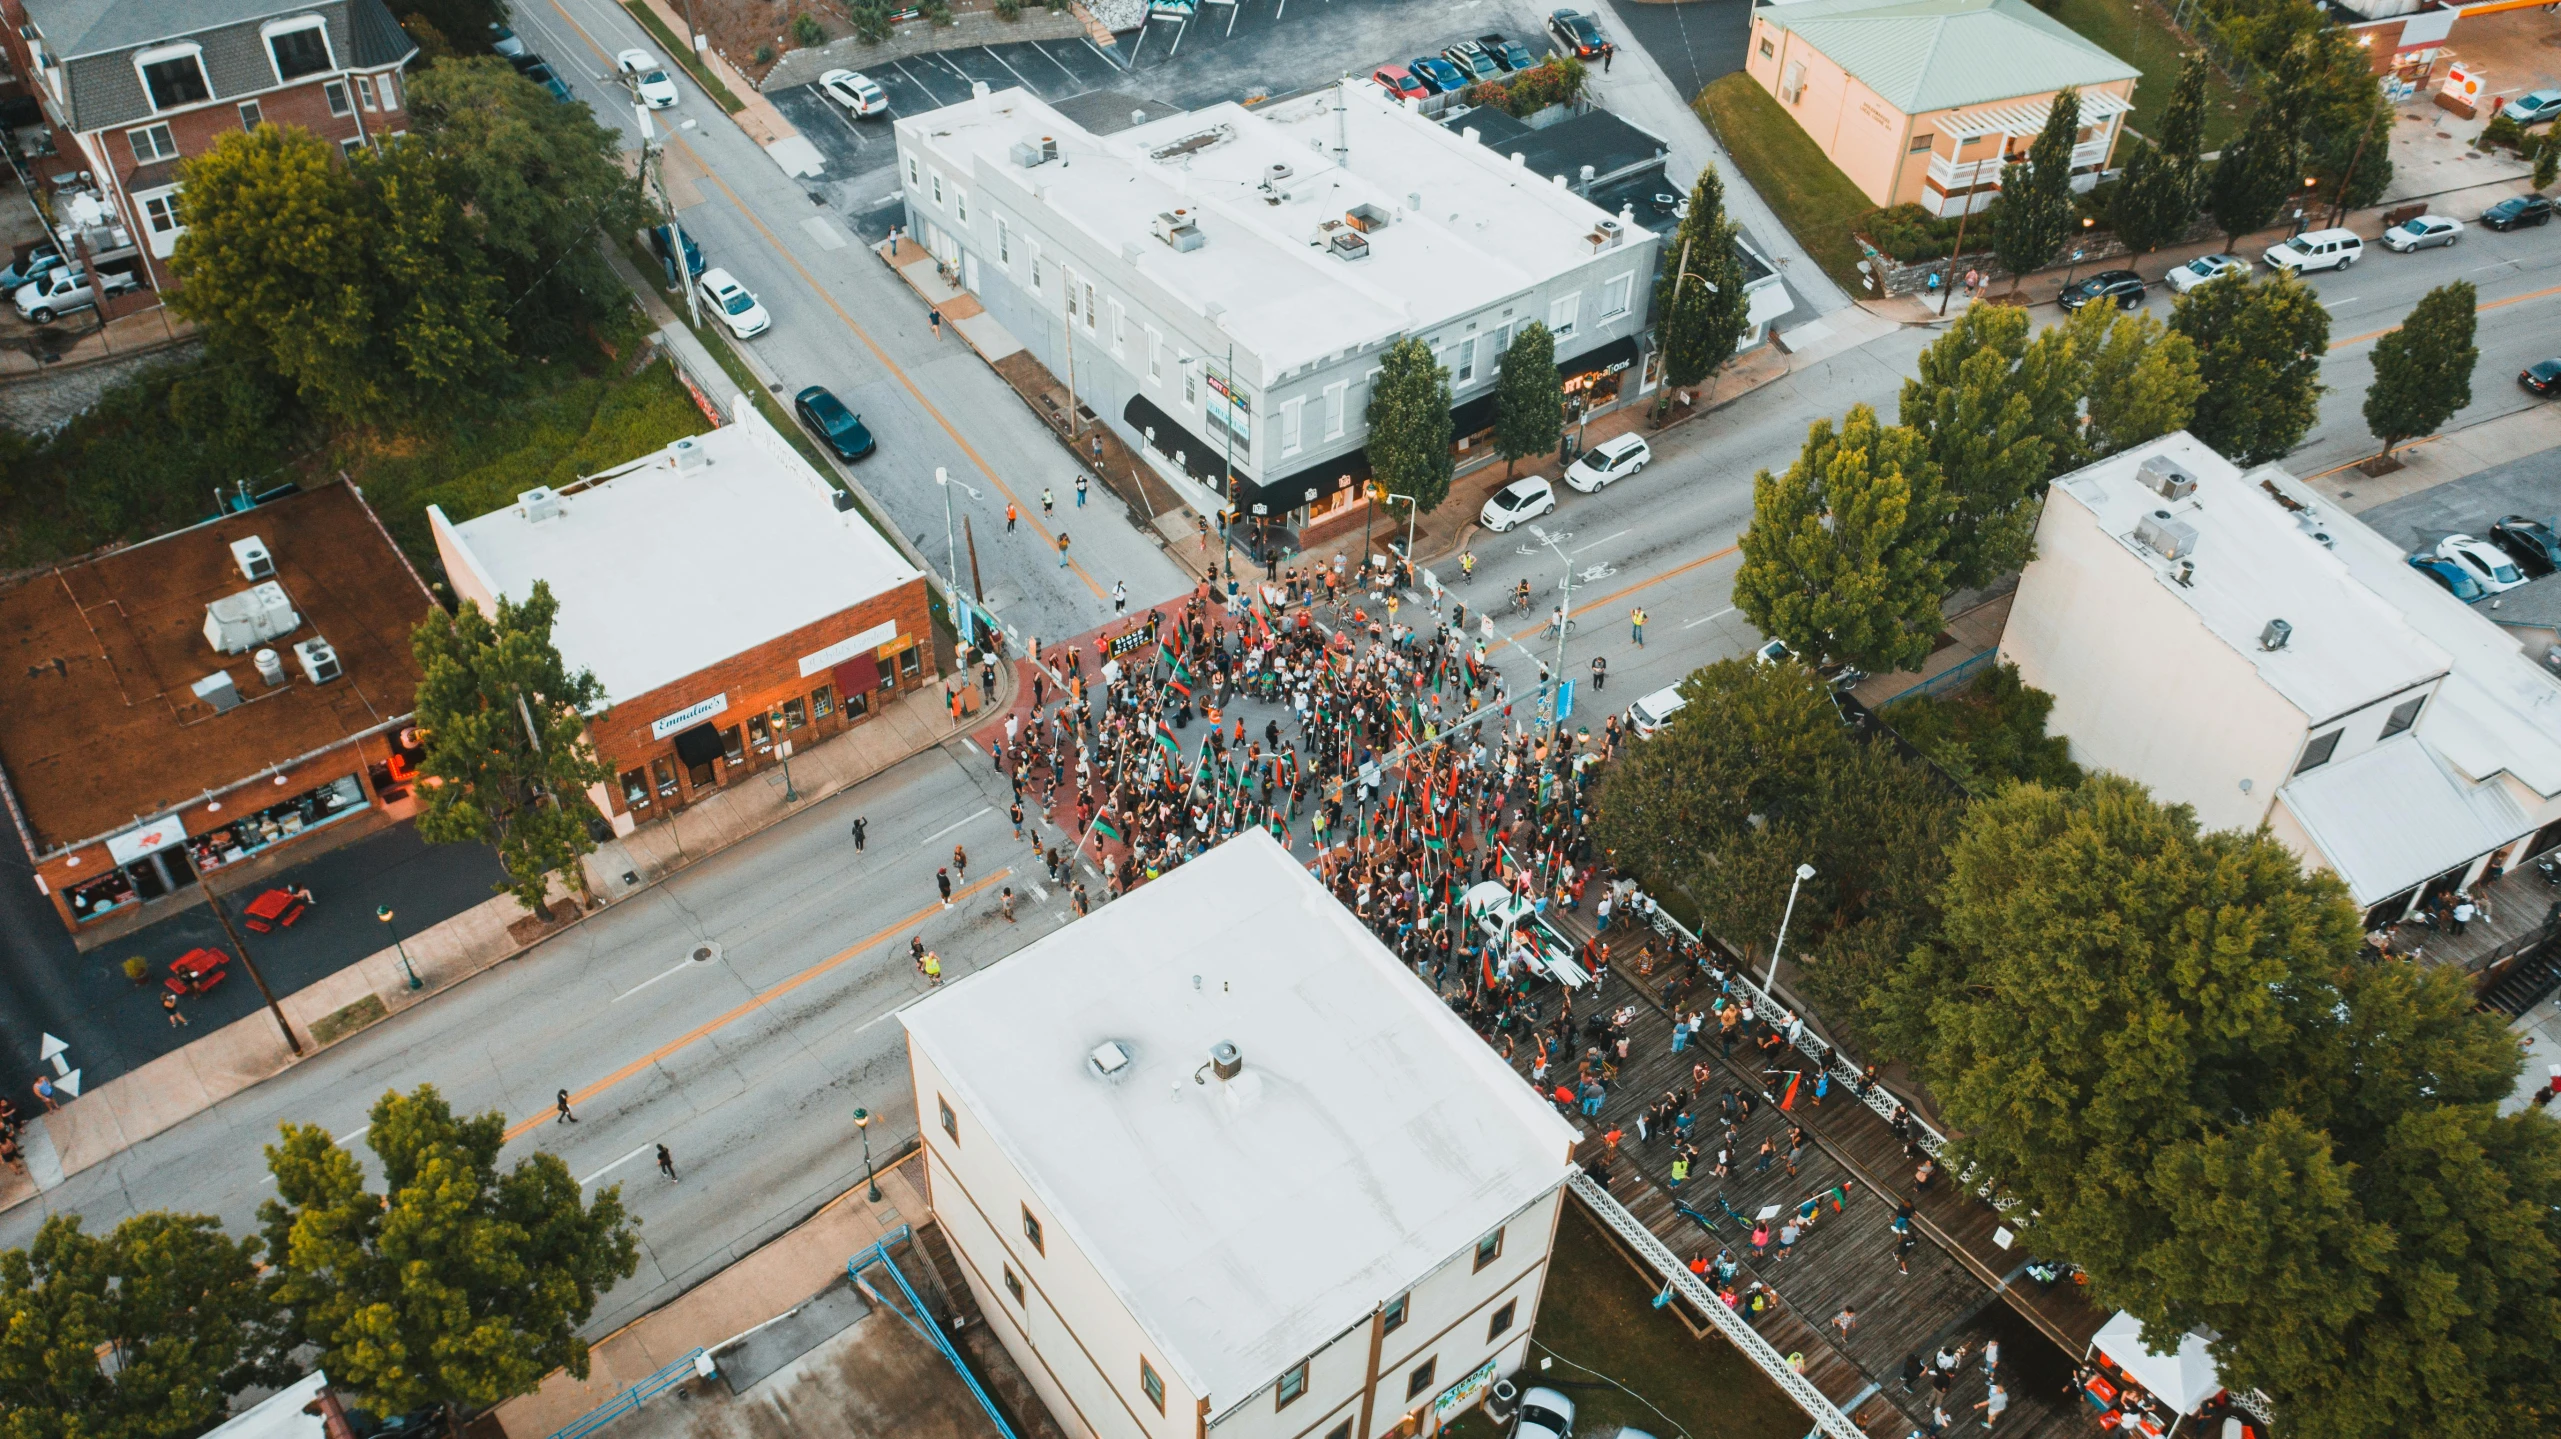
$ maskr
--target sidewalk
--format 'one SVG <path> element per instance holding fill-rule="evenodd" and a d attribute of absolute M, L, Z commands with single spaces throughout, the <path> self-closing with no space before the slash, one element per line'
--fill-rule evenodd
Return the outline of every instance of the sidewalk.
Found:
<path fill-rule="evenodd" d="M 2546 402 L 2407 443 L 2394 452 L 2402 467 L 2381 477 L 2369 476 L 2355 466 L 2379 447 L 2368 441 L 2355 458 L 2304 476 L 2305 483 L 2353 514 L 2530 455 L 2561 446 L 2561 406 Z M 2503 377 L 2475 374 L 2476 395 L 2487 385 L 2502 383 Z"/>

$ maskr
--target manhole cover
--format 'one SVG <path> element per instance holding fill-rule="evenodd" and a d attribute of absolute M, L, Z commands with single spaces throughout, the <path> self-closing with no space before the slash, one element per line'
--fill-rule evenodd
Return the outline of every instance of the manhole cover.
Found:
<path fill-rule="evenodd" d="M 705 941 L 694 946 L 687 957 L 694 963 L 707 963 L 717 960 L 721 954 L 721 949 L 717 943 Z"/>

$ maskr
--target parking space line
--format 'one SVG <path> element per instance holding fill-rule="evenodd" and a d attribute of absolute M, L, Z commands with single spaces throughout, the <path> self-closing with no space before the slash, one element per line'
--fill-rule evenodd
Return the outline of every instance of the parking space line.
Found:
<path fill-rule="evenodd" d="M 1153 29 L 1153 17 L 1151 16 L 1139 28 L 1137 39 L 1134 42 L 1127 64 L 1121 68 L 1131 73 L 1136 69 L 1138 57 L 1146 39 Z M 1087 43 L 1090 47 L 1093 43 L 1088 39 Z M 1098 55 L 1100 50 L 1096 46 Z"/>
<path fill-rule="evenodd" d="M 1130 64 L 1125 65 L 1115 61 L 1088 37 L 1083 42 L 1101 59 L 1116 70 L 1125 71 L 1134 66 L 1135 54 L 1134 49 Z M 1142 41 L 1144 34 L 1144 26 L 1141 30 Z"/>
<path fill-rule="evenodd" d="M 1070 83 L 1080 85 L 1084 83 L 1082 78 L 1050 52 L 1039 41 L 1031 42 L 1031 47 L 1067 75 Z M 1092 44 L 1088 39 L 1087 43 L 1090 49 Z"/>
<path fill-rule="evenodd" d="M 1001 55 L 991 48 L 985 52 L 1015 77 L 1017 81 L 1037 97 L 1039 93 L 1037 88 Z"/>

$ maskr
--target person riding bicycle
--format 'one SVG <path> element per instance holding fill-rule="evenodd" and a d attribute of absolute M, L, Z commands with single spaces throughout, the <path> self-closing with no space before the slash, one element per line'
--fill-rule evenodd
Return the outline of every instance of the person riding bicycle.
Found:
<path fill-rule="evenodd" d="M 1559 605 L 1552 610 L 1551 618 L 1545 632 L 1551 635 L 1561 633 L 1566 623 L 1566 615 L 1563 606 Z"/>
<path fill-rule="evenodd" d="M 1516 583 L 1513 590 L 1513 604 L 1516 609 L 1524 612 L 1529 608 L 1531 587 L 1530 581 L 1525 578 Z"/>

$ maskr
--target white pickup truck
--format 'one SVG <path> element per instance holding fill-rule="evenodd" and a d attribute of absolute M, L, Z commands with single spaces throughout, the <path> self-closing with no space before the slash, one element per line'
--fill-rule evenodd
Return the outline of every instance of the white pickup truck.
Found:
<path fill-rule="evenodd" d="M 50 323 L 61 314 L 95 307 L 97 296 L 84 267 L 75 265 L 55 269 L 19 289 L 13 298 L 14 307 L 23 318 L 38 324 Z M 102 272 L 102 287 L 109 296 L 140 288 L 139 280 L 130 273 Z"/>

